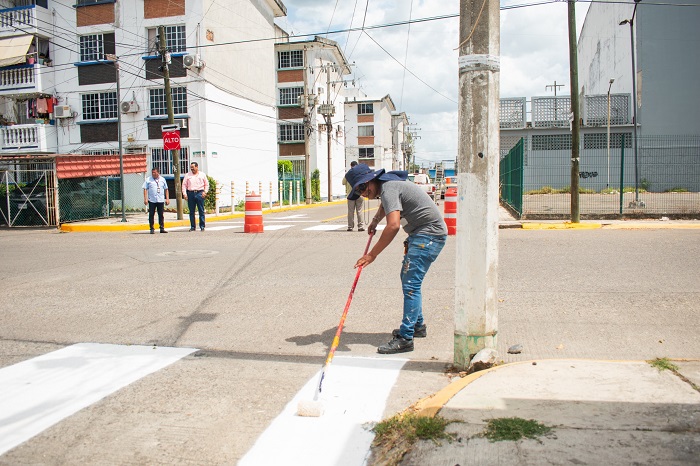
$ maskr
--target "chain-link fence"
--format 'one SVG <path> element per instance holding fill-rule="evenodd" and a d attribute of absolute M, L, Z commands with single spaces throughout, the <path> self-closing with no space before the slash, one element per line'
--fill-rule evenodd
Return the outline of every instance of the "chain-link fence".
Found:
<path fill-rule="evenodd" d="M 612 133 L 609 139 L 606 133 L 584 133 L 581 141 L 579 179 L 580 189 L 579 202 L 581 217 L 586 218 L 606 218 L 666 216 L 680 218 L 691 218 L 700 215 L 700 136 L 641 136 L 637 138 L 636 158 L 632 131 Z M 522 218 L 570 218 L 571 152 L 571 134 L 528 135 L 524 139 Z M 502 140 L 502 152 L 507 149 Z"/>
<path fill-rule="evenodd" d="M 90 177 L 84 178 L 58 179 L 58 184 L 60 219 L 61 223 L 108 217 L 113 209 L 122 207 L 119 201 L 116 206 L 114 200 L 120 200 L 120 177 Z"/>
<path fill-rule="evenodd" d="M 13 227 L 18 226 L 56 226 L 55 181 L 56 177 L 53 168 L 53 163 L 39 163 L 28 161 L 13 161 L 9 163 L 3 163 L 0 167 L 0 225 Z"/>

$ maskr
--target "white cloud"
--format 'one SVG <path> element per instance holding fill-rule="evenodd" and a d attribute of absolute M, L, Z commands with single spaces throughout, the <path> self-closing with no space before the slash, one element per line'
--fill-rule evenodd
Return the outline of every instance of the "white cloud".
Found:
<path fill-rule="evenodd" d="M 355 62 L 354 72 L 362 88 L 371 97 L 376 98 L 390 94 L 398 110 L 406 112 L 411 120 L 421 128 L 416 146 L 417 160 L 425 163 L 455 158 L 457 142 L 458 53 L 455 49 L 459 42 L 459 17 L 416 23 L 406 25 L 366 30 L 374 41 L 361 32 L 329 34 L 329 38 L 338 42 L 350 62 Z M 544 87 L 557 82 L 566 86 L 557 90 L 558 95 L 569 94 L 568 36 L 567 6 L 564 1 L 550 4 L 501 11 L 501 57 L 500 92 L 502 97 L 528 97 L 553 94 Z M 354 2 L 347 0 L 283 0 L 289 16 L 276 22 L 290 34 L 309 34 L 359 27 L 379 25 L 409 20 L 409 15 L 413 19 L 459 14 L 459 2 L 439 0 L 358 0 Z M 577 4 L 577 26 L 580 31 L 588 4 Z M 522 4 L 515 0 L 503 0 L 500 7 Z M 396 60 L 405 64 L 420 80 L 404 69 Z"/>

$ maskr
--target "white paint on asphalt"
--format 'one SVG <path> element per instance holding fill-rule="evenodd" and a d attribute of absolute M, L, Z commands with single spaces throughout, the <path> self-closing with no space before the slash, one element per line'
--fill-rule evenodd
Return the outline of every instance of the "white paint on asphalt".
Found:
<path fill-rule="evenodd" d="M 169 365 L 195 351 L 193 348 L 178 348 L 81 343 L 0 369 L 0 385 L 2 393 L 0 397 L 0 455 L 20 444 L 71 415 L 145 376 Z"/>
<path fill-rule="evenodd" d="M 296 415 L 298 404 L 301 400 L 312 401 L 317 388 L 320 371 L 305 385 L 259 438 L 252 448 L 238 463 L 242 466 L 253 466 L 269 464 L 300 465 L 341 465 L 346 466 L 363 465 L 366 461 L 374 435 L 370 430 L 373 423 L 381 420 L 390 391 L 395 384 L 400 371 L 407 359 L 345 357 L 337 356 L 325 376 L 321 398 L 325 411 L 321 417 L 301 417 Z"/>
<path fill-rule="evenodd" d="M 305 231 L 332 231 L 340 229 L 343 229 L 348 228 L 344 225 L 340 224 L 321 224 L 323 225 L 319 225 L 307 228 L 304 228 Z"/>
<path fill-rule="evenodd" d="M 264 225 L 264 227 L 263 227 L 265 231 L 272 231 L 284 229 L 292 227 L 294 225 Z"/>

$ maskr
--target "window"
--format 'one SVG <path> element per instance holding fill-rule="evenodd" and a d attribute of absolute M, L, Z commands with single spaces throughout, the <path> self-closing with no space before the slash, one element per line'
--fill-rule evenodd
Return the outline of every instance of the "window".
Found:
<path fill-rule="evenodd" d="M 178 25 L 174 26 L 165 26 L 166 50 L 171 53 L 184 52 L 186 51 L 186 32 L 185 25 Z M 148 30 L 149 53 L 158 53 L 159 47 L 158 28 L 152 28 Z"/>
<path fill-rule="evenodd" d="M 91 150 L 83 150 L 79 151 L 83 154 L 88 155 L 119 155 L 119 153 L 118 149 L 95 149 Z"/>
<path fill-rule="evenodd" d="M 102 34 L 90 34 L 92 35 L 80 36 L 80 61 L 92 61 L 104 59 L 104 38 Z"/>
<path fill-rule="evenodd" d="M 287 68 L 304 67 L 303 50 L 293 50 L 291 51 L 278 51 L 278 68 L 282 69 Z"/>
<path fill-rule="evenodd" d="M 606 149 L 608 145 L 607 133 L 588 133 L 584 135 L 584 140 L 583 149 Z M 632 133 L 616 133 L 612 133 L 610 136 L 610 149 L 618 149 L 621 147 L 622 139 L 622 134 L 625 136 L 625 148 L 632 148 Z"/>
<path fill-rule="evenodd" d="M 281 124 L 279 127 L 279 138 L 280 142 L 304 141 L 304 124 Z"/>
<path fill-rule="evenodd" d="M 374 136 L 374 127 L 373 125 L 369 125 L 367 126 L 358 126 L 358 136 L 361 137 Z"/>
<path fill-rule="evenodd" d="M 358 104 L 358 115 L 361 114 L 373 114 L 373 103 L 362 103 Z"/>
<path fill-rule="evenodd" d="M 532 150 L 566 150 L 570 151 L 572 148 L 572 141 L 571 134 L 565 134 L 561 135 L 532 135 Z"/>
<path fill-rule="evenodd" d="M 374 156 L 374 148 L 359 148 L 359 158 L 373 158 Z"/>
<path fill-rule="evenodd" d="M 162 116 L 167 115 L 167 111 L 164 88 L 149 89 L 150 112 L 150 116 Z M 173 109 L 174 114 L 178 115 L 187 113 L 187 91 L 185 87 L 173 87 L 171 90 Z"/>
<path fill-rule="evenodd" d="M 152 148 L 151 151 L 152 167 L 158 169 L 160 174 L 165 175 L 174 175 L 172 157 L 172 151 L 166 151 L 161 148 Z M 182 175 L 189 171 L 189 147 L 181 147 L 179 159 L 180 161 L 180 171 Z"/>
<path fill-rule="evenodd" d="M 279 88 L 279 105 L 298 105 L 298 97 L 303 94 L 303 87 L 292 87 L 288 88 Z"/>
<path fill-rule="evenodd" d="M 118 104 L 116 92 L 105 92 L 101 93 L 87 94 L 82 95 L 82 106 L 83 120 L 94 120 L 116 118 L 118 117 Z"/>

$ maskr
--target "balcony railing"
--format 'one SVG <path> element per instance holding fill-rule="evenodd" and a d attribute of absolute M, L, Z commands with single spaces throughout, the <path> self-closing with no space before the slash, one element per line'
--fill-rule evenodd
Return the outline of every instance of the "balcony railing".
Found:
<path fill-rule="evenodd" d="M 50 11 L 45 7 L 34 5 L 29 5 L 5 9 L 0 9 L 0 37 L 14 36 L 20 34 L 38 34 L 46 37 L 46 33 L 42 33 L 39 29 L 45 29 L 37 24 L 52 24 L 52 19 Z"/>
<path fill-rule="evenodd" d="M 52 68 L 45 65 L 35 64 L 29 65 L 18 65 L 4 68 L 0 68 L 0 95 L 4 95 L 22 93 L 45 93 L 49 94 L 53 92 L 53 77 Z"/>
<path fill-rule="evenodd" d="M 56 152 L 56 148 L 55 135 L 56 127 L 52 125 L 42 124 L 24 124 L 22 125 L 17 125 L 0 127 L 0 153 L 15 152 Z M 50 138 L 55 142 L 48 142 Z M 53 137 L 48 136 L 53 134 Z"/>

